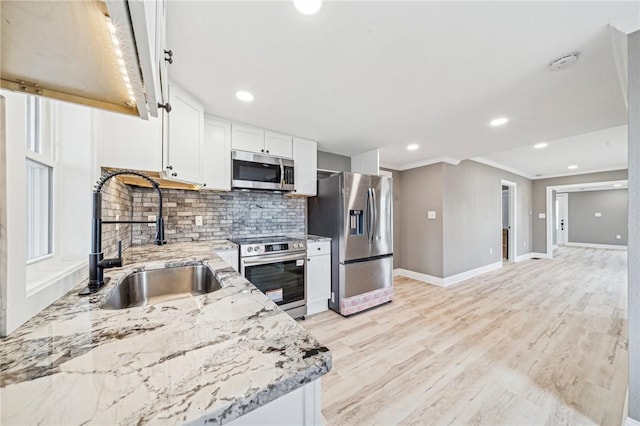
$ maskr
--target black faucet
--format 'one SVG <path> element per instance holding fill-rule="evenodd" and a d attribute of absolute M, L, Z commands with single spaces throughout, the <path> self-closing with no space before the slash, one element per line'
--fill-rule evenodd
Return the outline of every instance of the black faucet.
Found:
<path fill-rule="evenodd" d="M 92 227 L 91 253 L 89 255 L 89 284 L 78 295 L 89 295 L 96 292 L 107 283 L 109 279 L 104 280 L 104 269 L 118 267 L 122 267 L 122 248 L 121 241 L 118 242 L 118 258 L 105 259 L 102 250 L 102 224 L 116 224 L 120 223 L 129 224 L 144 224 L 155 223 L 156 227 L 154 244 L 159 245 L 167 244 L 164 238 L 164 220 L 162 214 L 162 194 L 157 181 L 140 172 L 133 170 L 119 170 L 104 175 L 97 181 L 93 194 Z M 102 188 L 108 180 L 119 175 L 134 175 L 145 179 L 158 191 L 159 205 L 159 211 L 155 221 L 103 221 L 101 217 L 102 213 Z"/>

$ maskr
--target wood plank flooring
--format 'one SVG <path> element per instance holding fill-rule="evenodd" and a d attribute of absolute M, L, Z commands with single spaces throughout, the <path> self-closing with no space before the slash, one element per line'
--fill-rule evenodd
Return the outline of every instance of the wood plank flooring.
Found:
<path fill-rule="evenodd" d="M 620 425 L 627 384 L 626 252 L 571 247 L 558 250 L 554 259 L 530 260 L 505 266 L 500 270 L 445 288 L 406 278 L 395 278 L 395 298 L 393 302 L 346 319 L 331 311 L 313 316 L 300 323 L 333 351 L 333 370 L 322 379 L 324 417 L 329 425 L 357 424 L 368 425 L 423 424 L 446 425 L 536 425 L 585 424 Z"/>

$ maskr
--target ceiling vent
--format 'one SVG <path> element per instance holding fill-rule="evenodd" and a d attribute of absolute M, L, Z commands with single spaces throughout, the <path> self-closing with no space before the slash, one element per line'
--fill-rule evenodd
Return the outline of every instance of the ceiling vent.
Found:
<path fill-rule="evenodd" d="M 548 66 L 552 71 L 562 70 L 572 65 L 577 62 L 579 58 L 580 52 L 572 52 L 567 54 L 566 54 L 556 58 L 549 63 Z"/>

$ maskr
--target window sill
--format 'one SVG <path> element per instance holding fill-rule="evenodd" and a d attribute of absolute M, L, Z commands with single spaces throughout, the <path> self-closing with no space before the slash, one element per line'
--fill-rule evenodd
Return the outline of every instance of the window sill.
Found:
<path fill-rule="evenodd" d="M 66 258 L 55 256 L 26 266 L 26 296 L 30 297 L 46 289 L 51 286 L 60 284 L 61 282 L 75 277 L 76 280 L 75 285 L 88 276 L 86 270 L 88 263 L 86 259 L 70 258 Z"/>

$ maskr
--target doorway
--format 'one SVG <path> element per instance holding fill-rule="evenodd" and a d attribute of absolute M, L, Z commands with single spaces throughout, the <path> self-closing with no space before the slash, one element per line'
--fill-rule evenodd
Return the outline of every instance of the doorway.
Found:
<path fill-rule="evenodd" d="M 516 226 L 515 220 L 516 216 L 515 212 L 516 208 L 515 202 L 516 198 L 516 184 L 513 182 L 502 180 L 501 183 L 501 209 L 502 213 L 501 228 L 502 254 L 502 261 L 514 261 L 516 257 L 516 236 L 515 232 Z"/>

